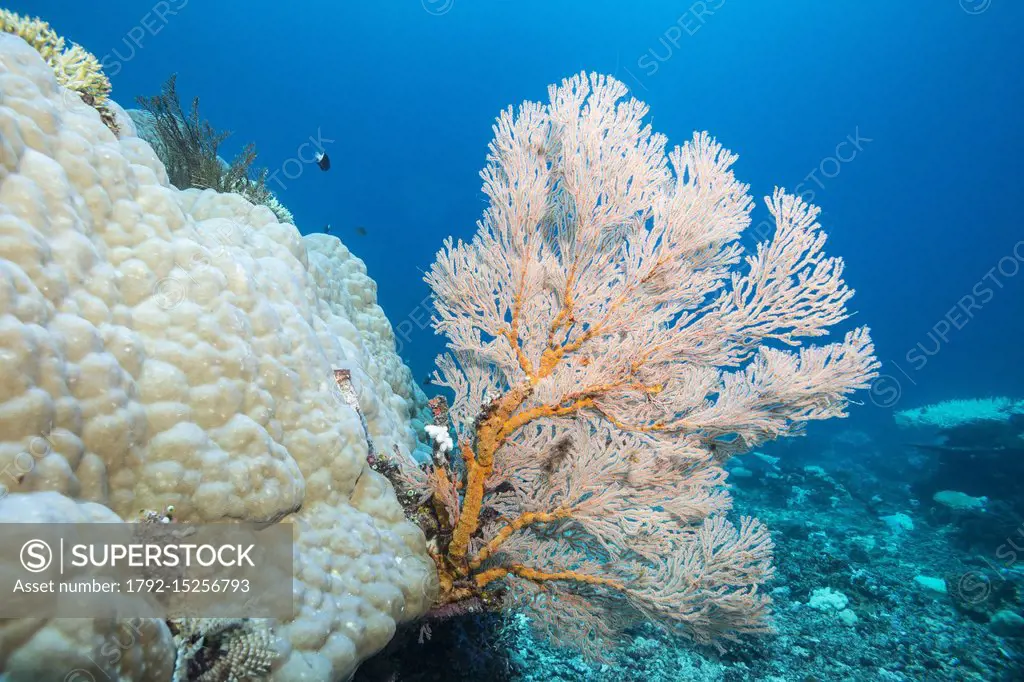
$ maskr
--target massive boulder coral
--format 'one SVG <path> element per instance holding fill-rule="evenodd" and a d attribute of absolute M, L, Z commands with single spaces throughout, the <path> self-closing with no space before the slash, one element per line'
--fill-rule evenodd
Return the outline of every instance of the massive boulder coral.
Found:
<path fill-rule="evenodd" d="M 87 674 L 102 673 L 102 679 L 123 680 L 170 680 L 174 665 L 174 649 L 170 633 L 164 621 L 152 619 L 136 619 L 132 621 L 64 619 L 0 619 L 0 679 L 21 680 L 90 680 Z M 73 501 L 53 491 L 27 494 L 13 493 L 0 498 L 0 523 L 107 523 L 120 521 L 115 512 L 95 503 Z M 105 653 L 104 645 L 114 641 L 118 642 L 117 657 Z"/>
<path fill-rule="evenodd" d="M 255 207 L 238 195 L 173 188 L 151 147 L 136 136 L 130 119 L 111 101 L 121 137 L 108 130 L 95 110 L 76 97 L 67 97 L 39 53 L 18 37 L 0 34 L 0 491 L 28 501 L 52 494 L 133 520 L 140 510 L 174 506 L 179 520 L 285 522 L 296 527 L 293 619 L 271 624 L 282 645 L 272 680 L 344 680 L 361 661 L 385 645 L 398 624 L 424 614 L 436 591 L 436 577 L 421 530 L 406 520 L 390 485 L 366 464 L 368 447 L 407 458 L 418 445 L 411 417 L 424 407 L 422 394 L 396 356 L 390 327 L 376 303 L 371 281 L 343 248 L 327 237 L 303 238 L 293 226 L 279 224 L 268 208 Z M 47 641 L 64 641 L 61 663 L 87 662 L 89 647 L 69 652 L 66 639 L 39 636 L 32 656 L 47 657 Z M 348 370 L 362 416 L 339 396 L 333 369 Z M 3 633 L 18 628 L 17 621 L 0 630 L 0 672 L 20 655 Z M 112 635 L 96 629 L 91 646 Z"/>

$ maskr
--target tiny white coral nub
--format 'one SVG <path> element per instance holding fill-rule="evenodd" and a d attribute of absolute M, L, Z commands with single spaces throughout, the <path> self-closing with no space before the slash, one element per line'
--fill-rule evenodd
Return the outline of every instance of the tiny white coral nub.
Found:
<path fill-rule="evenodd" d="M 427 434 L 436 444 L 439 454 L 444 454 L 449 452 L 453 449 L 454 443 L 446 427 L 429 424 L 424 427 Z"/>

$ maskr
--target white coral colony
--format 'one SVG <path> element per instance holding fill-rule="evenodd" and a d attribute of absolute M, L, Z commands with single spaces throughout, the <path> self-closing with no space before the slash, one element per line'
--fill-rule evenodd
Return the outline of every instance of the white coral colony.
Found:
<path fill-rule="evenodd" d="M 0 521 L 135 519 L 140 511 L 172 508 L 180 521 L 273 521 L 293 524 L 296 533 L 293 619 L 265 622 L 281 645 L 272 658 L 272 681 L 347 679 L 359 662 L 385 646 L 399 624 L 424 614 L 435 593 L 436 576 L 421 530 L 406 520 L 390 486 L 366 464 L 367 438 L 356 411 L 339 398 L 330 378 L 335 367 L 349 369 L 374 446 L 408 458 L 419 443 L 410 418 L 426 401 L 395 353 L 394 337 L 363 266 L 332 236 L 307 236 L 236 195 L 173 188 L 151 147 L 136 136 L 130 119 L 111 102 L 121 135 L 116 136 L 79 96 L 66 96 L 43 58 L 20 38 L 0 32 L 0 472 L 19 472 L 1 481 Z M 163 621 L 154 621 L 153 635 L 115 660 L 92 663 L 89 656 L 119 637 L 118 622 L 0 620 L 0 671 L 12 679 L 59 680 L 76 667 L 124 681 L 170 680 L 176 645 Z"/>
<path fill-rule="evenodd" d="M 429 424 L 424 427 L 427 434 L 436 445 L 440 454 L 446 454 L 453 449 L 454 444 L 448 429 L 446 427 Z"/>

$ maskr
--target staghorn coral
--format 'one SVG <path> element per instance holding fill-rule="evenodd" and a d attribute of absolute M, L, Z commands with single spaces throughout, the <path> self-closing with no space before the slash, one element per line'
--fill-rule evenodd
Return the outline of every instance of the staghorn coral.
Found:
<path fill-rule="evenodd" d="M 799 434 L 806 421 L 845 416 L 849 393 L 867 386 L 877 367 L 867 328 L 855 329 L 837 343 L 807 347 L 801 338 L 821 336 L 846 317 L 845 305 L 852 293 L 842 281 L 843 260 L 824 256 L 818 209 L 779 189 L 765 201 L 777 224 L 774 237 L 741 260 L 740 235 L 748 224 L 753 202 L 729 169 L 736 158 L 704 132 L 666 154 L 666 141 L 645 123 L 647 108 L 611 77 L 581 74 L 549 88 L 549 104 L 528 103 L 500 114 L 482 178 L 489 203 L 471 243 L 446 241 L 426 278 L 435 295 L 435 330 L 447 336 L 450 353 L 440 357 L 433 382 L 455 391 L 450 413 L 458 435 L 457 457 L 404 477 L 429 489 L 440 512 L 429 538 L 442 589 L 432 614 L 495 601 L 528 612 L 549 637 L 597 655 L 629 625 L 647 619 L 706 644 L 768 630 L 769 600 L 761 588 L 772 575 L 772 543 L 765 526 L 750 517 L 731 524 L 723 460 L 771 439 Z"/>
<path fill-rule="evenodd" d="M 53 70 L 58 83 L 64 87 L 79 94 L 85 102 L 97 110 L 107 127 L 116 135 L 119 131 L 115 117 L 107 105 L 111 89 L 110 81 L 103 72 L 99 60 L 77 43 L 65 50 L 65 42 L 47 23 L 38 18 L 26 18 L 0 7 L 0 31 L 17 35 L 26 41 L 43 57 Z"/>
<path fill-rule="evenodd" d="M 132 134 L 133 126 L 113 101 L 110 109 L 126 123 L 116 140 L 83 101 L 66 97 L 41 55 L 17 36 L 0 34 L 0 287 L 0 476 L 11 522 L 38 519 L 32 510 L 75 501 L 111 520 L 136 518 L 140 510 L 172 510 L 179 522 L 236 520 L 294 525 L 294 616 L 267 623 L 283 646 L 270 674 L 273 682 L 343 680 L 390 639 L 398 625 L 425 613 L 436 591 L 436 573 L 421 531 L 406 519 L 390 485 L 366 463 L 369 446 L 409 460 L 418 443 L 411 416 L 427 406 L 395 352 L 394 338 L 363 265 L 332 237 L 307 238 L 237 194 L 172 187 L 152 147 Z M 12 620 L 0 624 L 0 672 L 29 671 L 19 679 L 60 679 L 116 637 L 116 622 Z M 159 647 L 132 655 L 151 666 L 96 671 L 96 678 L 167 682 L 174 659 L 166 627 Z M 338 396 L 332 369 L 348 369 L 365 428 L 356 410 Z"/>
<path fill-rule="evenodd" d="M 163 86 L 161 94 L 153 97 L 139 97 L 138 102 L 143 108 L 142 115 L 133 114 L 141 137 L 149 142 L 157 152 L 166 169 L 170 182 L 179 189 L 198 188 L 240 194 L 252 203 L 269 207 L 280 222 L 294 224 L 294 217 L 266 185 L 267 169 L 252 169 L 257 155 L 254 143 L 248 143 L 230 164 L 224 163 L 218 155 L 219 147 L 231 133 L 217 130 L 199 115 L 199 97 L 194 98 L 188 116 L 183 113 L 176 87 L 176 75 L 172 75 Z"/>

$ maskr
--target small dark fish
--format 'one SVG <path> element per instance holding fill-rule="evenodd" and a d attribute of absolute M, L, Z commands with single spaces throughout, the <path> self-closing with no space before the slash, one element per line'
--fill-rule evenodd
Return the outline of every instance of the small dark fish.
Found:
<path fill-rule="evenodd" d="M 330 235 L 331 233 L 331 224 L 327 223 L 323 229 L 323 233 Z"/>
<path fill-rule="evenodd" d="M 368 232 L 365 227 L 361 226 L 356 226 L 355 229 L 356 234 L 360 236 L 365 236 L 369 233 Z"/>
<path fill-rule="evenodd" d="M 317 163 L 319 167 L 322 171 L 327 171 L 330 167 L 330 160 L 328 155 L 324 152 L 318 152 L 315 157 Z"/>
<path fill-rule="evenodd" d="M 434 383 L 432 377 L 429 375 L 423 379 L 423 385 L 428 386 L 433 385 Z"/>

